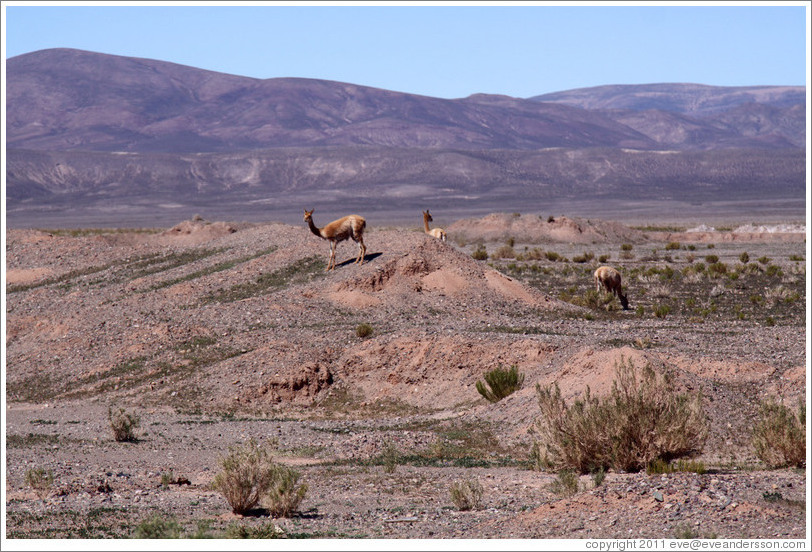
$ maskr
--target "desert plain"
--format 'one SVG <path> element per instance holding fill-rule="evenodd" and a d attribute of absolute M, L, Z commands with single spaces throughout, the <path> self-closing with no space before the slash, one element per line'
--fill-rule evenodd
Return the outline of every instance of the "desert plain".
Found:
<path fill-rule="evenodd" d="M 762 225 L 743 220 L 723 226 L 631 224 L 598 219 L 499 212 L 476 218 L 434 222 L 448 230 L 447 243 L 427 236 L 419 225 L 367 227 L 365 263 L 353 264 L 358 247 L 349 240 L 338 245 L 338 267 L 326 273 L 328 245 L 300 223 L 210 221 L 199 215 L 162 229 L 6 229 L 5 463 L 6 535 L 8 539 L 131 539 L 159 526 L 177 536 L 332 539 L 528 539 L 705 538 L 802 539 L 808 537 L 805 469 L 766 467 L 756 455 L 751 436 L 763 401 L 770 398 L 793 407 L 806 399 L 806 241 L 804 224 L 788 220 Z M 554 471 L 535 469 L 530 457 L 539 410 L 536 387 L 557 384 L 565 400 L 608 393 L 621 361 L 671 375 L 679 392 L 701 393 L 710 433 L 691 459 L 705 470 L 662 473 L 608 471 L 602 481 L 584 473 L 573 492 L 562 493 Z M 276 461 L 297 469 L 308 490 L 297 511 L 288 517 L 236 515 L 212 483 L 228 450 L 252 440 L 274 444 Z M 513 365 L 525 376 L 521 389 L 493 404 L 475 389 L 489 370 Z M 594 301 L 592 272 L 603 263 L 619 268 L 631 308 L 623 311 L 615 301 Z M 118 442 L 112 437 L 109 409 L 123 409 L 139 417 L 136 442 Z M 484 490 L 478 507 L 462 511 L 450 497 L 452 484 L 476 480 Z M 32 469 L 53 475 L 52 483 L 37 492 L 25 479 Z"/>

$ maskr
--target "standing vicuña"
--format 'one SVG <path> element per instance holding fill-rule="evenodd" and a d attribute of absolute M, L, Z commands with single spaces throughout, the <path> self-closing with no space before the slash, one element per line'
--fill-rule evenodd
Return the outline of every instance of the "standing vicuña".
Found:
<path fill-rule="evenodd" d="M 628 310 L 628 304 L 627 297 L 622 293 L 621 278 L 621 274 L 614 268 L 606 266 L 600 266 L 594 273 L 594 279 L 596 287 L 596 291 L 600 292 L 603 287 L 607 292 L 612 293 L 618 297 L 624 310 Z"/>
<path fill-rule="evenodd" d="M 366 223 L 363 217 L 356 215 L 349 215 L 330 223 L 322 228 L 317 228 L 313 222 L 312 217 L 314 210 L 307 211 L 305 208 L 304 213 L 304 220 L 308 225 L 312 233 L 330 242 L 330 256 L 327 269 L 328 271 L 334 269 L 335 265 L 335 256 L 337 243 L 345 240 L 351 237 L 355 242 L 359 243 L 359 252 L 355 263 L 363 264 L 364 257 L 366 249 L 363 239 L 363 233 L 365 229 Z"/>
<path fill-rule="evenodd" d="M 423 214 L 425 233 L 430 235 L 444 242 L 447 240 L 447 236 L 446 231 L 440 228 L 429 229 L 429 222 L 434 221 L 430 214 L 428 209 Z"/>

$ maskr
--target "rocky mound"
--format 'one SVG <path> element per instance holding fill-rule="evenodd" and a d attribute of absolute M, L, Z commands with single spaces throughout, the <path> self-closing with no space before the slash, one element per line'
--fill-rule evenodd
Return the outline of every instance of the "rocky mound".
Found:
<path fill-rule="evenodd" d="M 446 229 L 453 240 L 471 242 L 482 241 L 491 242 L 505 241 L 511 238 L 520 243 L 570 243 L 583 244 L 616 242 L 639 243 L 645 241 L 645 233 L 616 222 L 578 218 L 564 216 L 544 218 L 534 215 L 495 213 L 481 218 L 457 220 Z"/>
<path fill-rule="evenodd" d="M 572 309 L 569 305 L 551 298 L 476 261 L 447 244 L 419 233 L 402 235 L 401 251 L 384 254 L 374 268 L 369 265 L 327 288 L 323 295 L 338 305 L 363 309 L 400 301 L 411 303 L 427 303 L 439 297 L 455 301 L 461 305 L 467 305 L 472 299 L 517 302 L 529 307 Z"/>

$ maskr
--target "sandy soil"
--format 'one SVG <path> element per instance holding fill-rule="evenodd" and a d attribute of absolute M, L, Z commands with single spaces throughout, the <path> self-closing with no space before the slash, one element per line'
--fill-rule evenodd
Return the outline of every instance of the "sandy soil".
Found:
<path fill-rule="evenodd" d="M 8 538 L 127 538 L 156 514 L 178 522 L 189 536 L 202 528 L 214 537 L 240 526 L 258 531 L 275 524 L 280 536 L 314 538 L 555 539 L 662 537 L 808 538 L 805 470 L 768 470 L 756 459 L 750 436 L 760 400 L 769 396 L 791 403 L 806 398 L 805 311 L 805 237 L 803 233 L 649 232 L 614 222 L 558 217 L 554 220 L 499 214 L 449 225 L 449 243 L 441 243 L 416 228 L 368 229 L 366 263 L 356 266 L 353 242 L 339 244 L 337 270 L 324 274 L 329 246 L 301 225 L 210 222 L 198 218 L 155 232 L 54 232 L 7 230 L 6 413 L 5 491 Z M 556 474 L 528 469 L 533 424 L 538 415 L 535 386 L 557 383 L 568 401 L 585 392 L 608 393 L 621 359 L 673 374 L 681 390 L 701 390 L 712 430 L 698 459 L 708 473 L 609 473 L 599 486 L 586 474 L 577 493 L 565 497 L 553 490 Z M 625 282 L 633 305 L 630 311 L 595 312 L 562 299 L 572 288 L 591 289 L 589 273 L 597 264 L 538 260 L 535 271 L 517 272 L 515 259 L 476 261 L 470 254 L 482 242 L 491 250 L 509 238 L 517 252 L 541 246 L 571 257 L 587 249 L 611 252 L 624 269 L 688 265 L 686 252 L 663 259 L 664 243 L 693 243 L 696 258 L 712 252 L 732 264 L 746 250 L 752 259 L 767 257 L 782 272 L 775 281 L 741 279 L 721 291 L 720 310 L 702 316 L 676 311 L 663 319 L 651 314 L 656 283 L 644 276 Z M 278 444 L 278 461 L 297 467 L 309 489 L 298 513 L 289 518 L 233 515 L 224 497 L 210 487 L 224 453 L 251 438 Z M 474 386 L 490 368 L 516 365 L 525 376 L 524 388 L 497 403 L 486 402 Z M 140 415 L 139 441 L 121 444 L 113 439 L 106 413 L 112 405 Z M 475 479 L 485 487 L 481 508 L 460 512 L 449 497 L 451 484 Z M 52 488 L 39 497 L 25 481 L 26 472 L 37 467 L 54 473 Z M 659 257 L 619 260 L 619 246 L 626 242 L 638 252 L 660 249 Z M 796 299 L 748 300 L 780 286 Z M 718 282 L 704 282 L 702 302 L 719 287 Z M 368 338 L 355 334 L 362 322 L 374 329 Z M 394 450 L 400 459 L 392 466 L 384 459 Z"/>

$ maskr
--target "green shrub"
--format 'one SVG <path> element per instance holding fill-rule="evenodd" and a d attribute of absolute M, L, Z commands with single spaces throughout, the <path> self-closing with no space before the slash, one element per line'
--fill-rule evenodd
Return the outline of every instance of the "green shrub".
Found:
<path fill-rule="evenodd" d="M 492 254 L 492 258 L 497 259 L 511 259 L 516 258 L 516 253 L 512 246 L 508 245 L 504 245 L 499 248 Z"/>
<path fill-rule="evenodd" d="M 286 538 L 284 530 L 273 523 L 269 523 L 255 527 L 245 525 L 241 523 L 230 525 L 226 530 L 225 537 L 233 539 L 275 539 Z"/>
<path fill-rule="evenodd" d="M 632 244 L 624 243 L 625 244 L 621 244 L 620 248 L 622 252 L 623 251 L 627 252 L 632 250 L 633 248 Z"/>
<path fill-rule="evenodd" d="M 600 292 L 594 289 L 587 289 L 581 296 L 571 297 L 567 296 L 566 300 L 580 306 L 595 310 L 617 311 L 621 308 L 617 299 L 612 293 L 604 292 Z"/>
<path fill-rule="evenodd" d="M 776 277 L 780 278 L 783 277 L 783 271 L 779 266 L 775 265 L 768 265 L 765 273 L 767 276 Z"/>
<path fill-rule="evenodd" d="M 739 259 L 742 264 L 747 264 L 750 260 L 749 256 L 747 252 L 743 252 L 739 255 Z"/>
<path fill-rule="evenodd" d="M 137 437 L 134 430 L 140 426 L 140 417 L 134 414 L 129 413 L 123 408 L 119 408 L 115 411 L 112 406 L 108 408 L 108 418 L 115 440 L 119 442 L 137 442 Z"/>
<path fill-rule="evenodd" d="M 516 365 L 512 365 L 509 369 L 504 369 L 500 367 L 494 369 L 488 372 L 484 375 L 485 383 L 478 380 L 476 383 L 476 388 L 479 393 L 490 402 L 495 403 L 508 396 L 522 387 L 524 379 L 524 374 L 520 374 Z"/>
<path fill-rule="evenodd" d="M 603 468 L 599 468 L 591 473 L 592 480 L 595 487 L 599 487 L 604 481 L 606 476 L 606 472 Z"/>
<path fill-rule="evenodd" d="M 665 246 L 665 250 L 678 250 L 681 248 L 681 244 L 679 242 L 673 241 L 674 242 L 670 242 Z"/>
<path fill-rule="evenodd" d="M 655 317 L 660 318 L 665 318 L 672 311 L 668 305 L 656 305 L 654 308 L 654 313 Z"/>
<path fill-rule="evenodd" d="M 235 514 L 245 514 L 262 503 L 267 507 L 271 515 L 278 517 L 288 515 L 298 507 L 306 492 L 307 485 L 297 485 L 300 474 L 294 470 L 273 461 L 270 445 L 261 446 L 252 438 L 247 444 L 241 447 L 232 447 L 228 456 L 220 459 L 222 471 L 215 476 L 212 486 L 225 497 Z"/>
<path fill-rule="evenodd" d="M 54 479 L 54 475 L 51 471 L 47 471 L 42 468 L 34 468 L 27 471 L 25 476 L 25 480 L 28 485 L 37 495 L 42 500 L 49 495 Z"/>
<path fill-rule="evenodd" d="M 394 473 L 401 455 L 396 447 L 389 442 L 381 453 L 381 459 L 386 473 Z"/>
<path fill-rule="evenodd" d="M 274 472 L 274 464 L 269 447 L 261 447 L 252 439 L 243 448 L 231 447 L 229 455 L 220 460 L 222 471 L 215 476 L 212 486 L 223 495 L 236 514 L 243 514 L 256 507 L 271 485 Z"/>
<path fill-rule="evenodd" d="M 524 255 L 524 260 L 529 261 L 536 261 L 541 260 L 544 256 L 544 251 L 537 247 L 535 247 L 531 250 L 527 251 Z"/>
<path fill-rule="evenodd" d="M 184 531 L 181 525 L 173 518 L 168 518 L 162 514 L 156 513 L 152 517 L 141 522 L 135 529 L 133 533 L 133 538 L 138 539 L 177 539 L 184 538 Z"/>
<path fill-rule="evenodd" d="M 719 262 L 719 257 L 716 255 L 712 254 L 710 255 L 706 255 L 705 257 L 705 261 L 709 264 L 711 265 L 715 263 Z"/>
<path fill-rule="evenodd" d="M 798 467 L 804 467 L 806 462 L 805 404 L 799 401 L 797 413 L 783 404 L 769 400 L 761 403 L 758 420 L 753 430 L 753 444 L 755 448 L 757 457 L 766 465 L 771 468 L 776 468 L 789 466 Z"/>
<path fill-rule="evenodd" d="M 553 251 L 545 251 L 545 256 L 548 261 L 555 262 L 561 260 L 562 260 L 562 258 L 557 252 Z"/>
<path fill-rule="evenodd" d="M 727 268 L 728 268 L 726 264 L 722 262 L 714 262 L 716 263 L 709 264 L 707 268 L 708 274 L 713 275 L 720 276 L 727 273 Z"/>
<path fill-rule="evenodd" d="M 594 257 L 594 253 L 590 252 L 585 252 L 581 255 L 579 255 L 572 258 L 572 261 L 576 263 L 584 263 L 590 261 L 595 258 Z"/>
<path fill-rule="evenodd" d="M 558 472 L 555 480 L 552 482 L 550 487 L 552 492 L 558 495 L 565 496 L 569 496 L 578 492 L 579 486 L 579 482 L 578 475 L 573 470 L 565 469 Z"/>
<path fill-rule="evenodd" d="M 633 362 L 621 360 L 616 366 L 616 376 L 610 395 L 603 399 L 592 396 L 588 387 L 583 400 L 575 400 L 570 406 L 563 401 L 558 385 L 536 388 L 541 415 L 536 421 L 533 429 L 537 437 L 533 446 L 532 456 L 538 468 L 569 469 L 585 474 L 601 469 L 613 468 L 624 471 L 639 471 L 658 458 L 666 461 L 700 451 L 708 434 L 708 421 L 703 410 L 701 394 L 687 395 L 677 394 L 670 377 L 666 374 L 659 375 L 647 365 L 639 378 Z"/>
<path fill-rule="evenodd" d="M 274 517 L 289 517 L 293 512 L 297 511 L 308 489 L 307 485 L 298 483 L 301 476 L 300 472 L 292 468 L 277 463 L 274 467 L 272 482 L 266 496 L 261 503 L 266 506 L 270 515 Z"/>
<path fill-rule="evenodd" d="M 461 511 L 466 511 L 480 508 L 482 497 L 484 493 L 483 487 L 477 480 L 468 480 L 464 481 L 457 481 L 453 482 L 450 488 L 450 493 L 451 499 L 455 506 Z"/>
<path fill-rule="evenodd" d="M 358 338 L 365 338 L 373 334 L 373 330 L 372 326 L 366 323 L 362 323 L 357 326 L 355 332 Z"/>
<path fill-rule="evenodd" d="M 476 250 L 472 253 L 472 258 L 475 260 L 487 260 L 488 256 L 487 251 L 484 245 L 479 245 Z"/>

